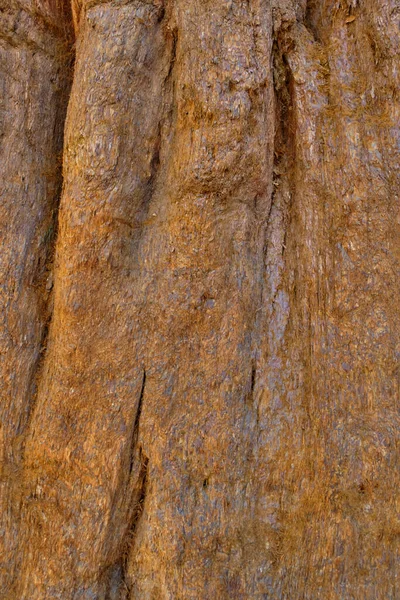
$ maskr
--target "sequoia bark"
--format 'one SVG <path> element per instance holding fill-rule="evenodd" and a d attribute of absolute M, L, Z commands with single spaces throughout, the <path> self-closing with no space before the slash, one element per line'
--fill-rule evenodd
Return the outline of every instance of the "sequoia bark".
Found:
<path fill-rule="evenodd" d="M 1 183 L 0 228 L 1 249 L 0 260 L 0 559 L 0 595 L 6 598 L 12 586 L 15 568 L 18 563 L 18 528 L 21 493 L 21 457 L 24 437 L 36 397 L 37 378 L 46 341 L 48 324 L 51 313 L 52 283 L 52 262 L 57 223 L 58 198 L 60 193 L 63 127 L 71 76 L 71 33 L 69 7 L 60 2 L 45 2 L 39 7 L 33 2 L 8 2 L 0 3 L 0 173 Z"/>
<path fill-rule="evenodd" d="M 0 221 L 5 230 L 2 272 L 3 433 L 2 517 L 5 530 L 2 595 L 11 599 L 198 599 L 202 598 L 351 599 L 397 598 L 399 594 L 399 326 L 399 62 L 398 33 L 400 14 L 395 0 L 337 2 L 333 0 L 144 0 L 100 2 L 86 0 L 72 3 L 76 57 L 65 130 L 62 192 L 53 265 L 49 229 L 57 203 L 57 189 L 41 170 L 44 163 L 56 174 L 64 105 L 53 92 L 52 74 L 55 69 L 63 94 L 68 87 L 68 64 L 46 46 L 60 47 L 49 14 L 69 28 L 72 19 L 60 5 L 40 6 L 41 73 L 32 70 L 32 83 L 22 104 L 15 104 L 12 85 L 6 91 L 3 152 L 17 157 L 12 167 L 4 163 L 4 176 L 29 170 L 28 193 L 16 178 Z M 19 56 L 23 50 L 30 66 L 37 55 L 16 27 L 0 40 L 8 55 L 18 57 L 18 85 L 30 86 Z M 19 1 L 18 17 L 32 13 Z M 33 147 L 28 134 L 35 128 Z"/>

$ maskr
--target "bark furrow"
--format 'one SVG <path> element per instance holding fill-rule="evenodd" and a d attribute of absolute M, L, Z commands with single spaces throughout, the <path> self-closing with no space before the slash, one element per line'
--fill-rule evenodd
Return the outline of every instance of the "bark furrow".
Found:
<path fill-rule="evenodd" d="M 4 121 L 6 168 L 13 175 L 1 218 L 7 251 L 2 261 L 0 343 L 5 358 L 2 381 L 5 465 L 14 465 L 24 428 L 18 577 L 3 579 L 10 600 L 110 600 L 238 598 L 396 600 L 399 574 L 398 329 L 399 78 L 398 11 L 394 0 L 366 0 L 362 3 L 331 0 L 154 0 L 110 1 L 74 0 L 72 8 L 76 37 L 76 61 L 64 139 L 63 177 L 54 263 L 53 311 L 43 362 L 39 362 L 52 280 L 46 289 L 46 257 L 58 187 L 51 186 L 41 167 L 51 165 L 62 136 L 57 118 L 63 112 L 53 85 L 67 86 L 45 32 L 52 3 L 44 5 L 40 32 L 29 32 L 23 17 L 6 17 L 0 42 L 15 63 L 23 55 L 20 78 L 5 77 L 6 98 L 26 97 Z M 17 520 L 2 499 L 9 544 L 2 570 L 8 569 L 15 547 Z M 8 158 L 13 152 L 29 170 L 29 182 L 24 182 Z M 40 369 L 36 394 L 32 394 L 34 371 Z M 38 123 L 43 113 L 47 124 L 42 133 Z"/>
<path fill-rule="evenodd" d="M 46 343 L 48 325 L 51 314 L 52 262 L 58 204 L 61 188 L 61 158 L 64 122 L 71 77 L 71 31 L 68 7 L 12 2 L 0 8 L 0 82 L 1 88 L 0 113 L 0 145 L 1 181 L 0 230 L 1 249 L 0 260 L 0 596 L 5 598 L 14 593 L 13 580 L 19 564 L 19 547 L 18 539 L 20 502 L 24 492 L 21 470 L 24 436 L 34 406 L 39 371 Z"/>

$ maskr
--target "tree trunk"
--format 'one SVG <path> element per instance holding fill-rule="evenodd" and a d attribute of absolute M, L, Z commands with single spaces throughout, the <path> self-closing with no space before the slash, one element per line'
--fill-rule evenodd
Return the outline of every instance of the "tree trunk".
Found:
<path fill-rule="evenodd" d="M 57 0 L 45 2 L 39 7 L 32 1 L 19 2 L 6 0 L 0 2 L 0 195 L 0 453 L 0 597 L 8 599 L 18 567 L 18 537 L 20 502 L 23 483 L 21 464 L 23 445 L 34 404 L 39 373 L 51 314 L 52 263 L 57 221 L 57 212 L 61 183 L 62 135 L 70 85 L 71 46 L 70 9 Z"/>
<path fill-rule="evenodd" d="M 60 0 L 18 0 L 2 8 L 0 40 L 2 99 L 1 307 L 0 328 L 2 416 L 1 545 L 0 595 L 8 600 L 277 599 L 370 600 L 400 598 L 399 341 L 399 8 L 396 0 L 190 0 L 72 1 L 72 11 Z M 61 199 L 59 159 L 67 98 Z M 72 22 L 75 30 L 73 82 L 69 90 Z"/>

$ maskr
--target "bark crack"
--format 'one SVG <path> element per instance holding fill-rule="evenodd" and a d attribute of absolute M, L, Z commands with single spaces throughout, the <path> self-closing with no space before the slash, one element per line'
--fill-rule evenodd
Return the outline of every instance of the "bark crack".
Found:
<path fill-rule="evenodd" d="M 264 253 L 266 267 L 269 261 L 268 257 L 271 245 L 275 245 L 274 232 L 278 224 L 285 229 L 281 235 L 280 252 L 282 258 L 286 247 L 287 229 L 287 224 L 289 208 L 286 196 L 291 196 L 291 172 L 293 167 L 295 147 L 294 132 L 295 130 L 292 123 L 292 95 L 290 77 L 290 71 L 283 53 L 276 42 L 273 49 L 273 73 L 275 93 L 276 127 L 274 145 L 273 178 L 273 188 L 270 208 L 267 220 L 267 232 Z M 274 255 L 279 250 L 275 248 Z"/>
<path fill-rule="evenodd" d="M 140 422 L 143 406 L 146 383 L 146 369 L 143 370 L 135 416 L 133 421 L 131 437 L 129 448 L 129 461 L 125 462 L 122 468 L 122 480 L 124 481 L 115 496 L 115 500 L 111 511 L 112 517 L 110 521 L 106 545 L 114 546 L 114 551 L 111 551 L 112 561 L 107 561 L 103 576 L 107 582 L 106 586 L 107 590 L 105 596 L 106 600 L 119 600 L 130 597 L 130 588 L 128 572 L 129 556 L 133 545 L 138 523 L 143 511 L 147 491 L 148 471 L 149 459 L 145 454 L 140 444 L 138 445 Z"/>
<path fill-rule="evenodd" d="M 146 380 L 146 371 L 144 368 L 143 373 L 141 386 L 136 414 L 133 426 L 131 444 L 130 456 L 129 475 L 131 475 L 133 471 L 135 460 L 135 451 L 137 444 L 139 433 L 140 418 L 142 411 Z"/>
<path fill-rule="evenodd" d="M 128 599 L 130 596 L 130 587 L 128 572 L 128 564 L 130 551 L 133 545 L 138 522 L 143 511 L 147 488 L 147 476 L 149 459 L 144 453 L 141 446 L 137 449 L 139 433 L 140 422 L 143 406 L 146 383 L 146 371 L 144 367 L 135 418 L 133 425 L 131 443 L 129 467 L 129 478 L 131 482 L 134 477 L 134 468 L 138 461 L 140 465 L 138 477 L 134 485 L 134 494 L 132 499 L 127 500 L 132 503 L 132 511 L 129 523 L 122 546 L 120 562 L 121 584 L 121 593 L 125 593 Z M 137 451 L 138 449 L 139 457 L 137 460 Z"/>
<path fill-rule="evenodd" d="M 249 387 L 247 395 L 247 401 L 249 404 L 253 404 L 255 390 L 257 373 L 257 369 L 255 360 L 253 360 L 252 363 L 251 372 L 250 376 Z"/>
<path fill-rule="evenodd" d="M 128 599 L 130 596 L 131 588 L 130 579 L 128 571 L 129 559 L 130 553 L 133 546 L 138 524 L 144 509 L 145 500 L 146 500 L 148 480 L 148 470 L 149 460 L 140 447 L 139 453 L 140 455 L 140 469 L 137 486 L 137 498 L 130 522 L 122 548 L 121 558 L 120 561 L 121 583 L 120 587 L 121 593 L 125 593 Z"/>
<path fill-rule="evenodd" d="M 139 213 L 139 230 L 142 231 L 142 226 L 148 215 L 150 204 L 154 195 L 157 182 L 161 168 L 163 138 L 163 132 L 165 123 L 168 117 L 164 110 L 158 122 L 152 156 L 150 163 L 150 175 L 147 183 L 146 188 Z M 163 85 L 164 94 L 167 98 L 169 94 L 170 82 L 172 78 L 173 69 L 176 57 L 177 39 L 177 32 L 167 27 L 167 31 L 172 33 L 172 44 L 170 61 L 168 71 L 165 77 Z M 165 8 L 163 13 L 161 10 L 159 20 L 160 24 L 165 18 Z"/>

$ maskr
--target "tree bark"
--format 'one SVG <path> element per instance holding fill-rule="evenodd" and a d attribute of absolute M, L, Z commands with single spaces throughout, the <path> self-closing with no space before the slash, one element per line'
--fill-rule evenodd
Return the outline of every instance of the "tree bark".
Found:
<path fill-rule="evenodd" d="M 58 198 L 60 193 L 63 127 L 70 85 L 71 43 L 70 8 L 60 2 L 43 2 L 39 7 L 32 1 L 21 2 L 0 2 L 0 178 L 1 182 L 0 225 L 0 464 L 0 597 L 7 597 L 18 568 L 18 536 L 20 504 L 22 488 L 21 462 L 24 440 L 35 402 L 38 378 L 52 310 L 52 265 L 57 225 Z"/>
<path fill-rule="evenodd" d="M 1 594 L 9 600 L 224 599 L 395 599 L 399 597 L 400 481 L 398 441 L 399 420 L 399 9 L 395 0 L 272 0 L 153 0 L 111 1 L 73 0 L 72 9 L 60 2 L 17 2 L 0 13 L 3 93 L 1 163 L 3 181 L 0 332 L 2 396 Z M 76 32 L 73 84 L 69 92 L 72 26 Z M 59 211 L 61 175 L 58 156 L 63 142 L 63 177 Z M 62 132 L 68 95 L 64 142 Z"/>

